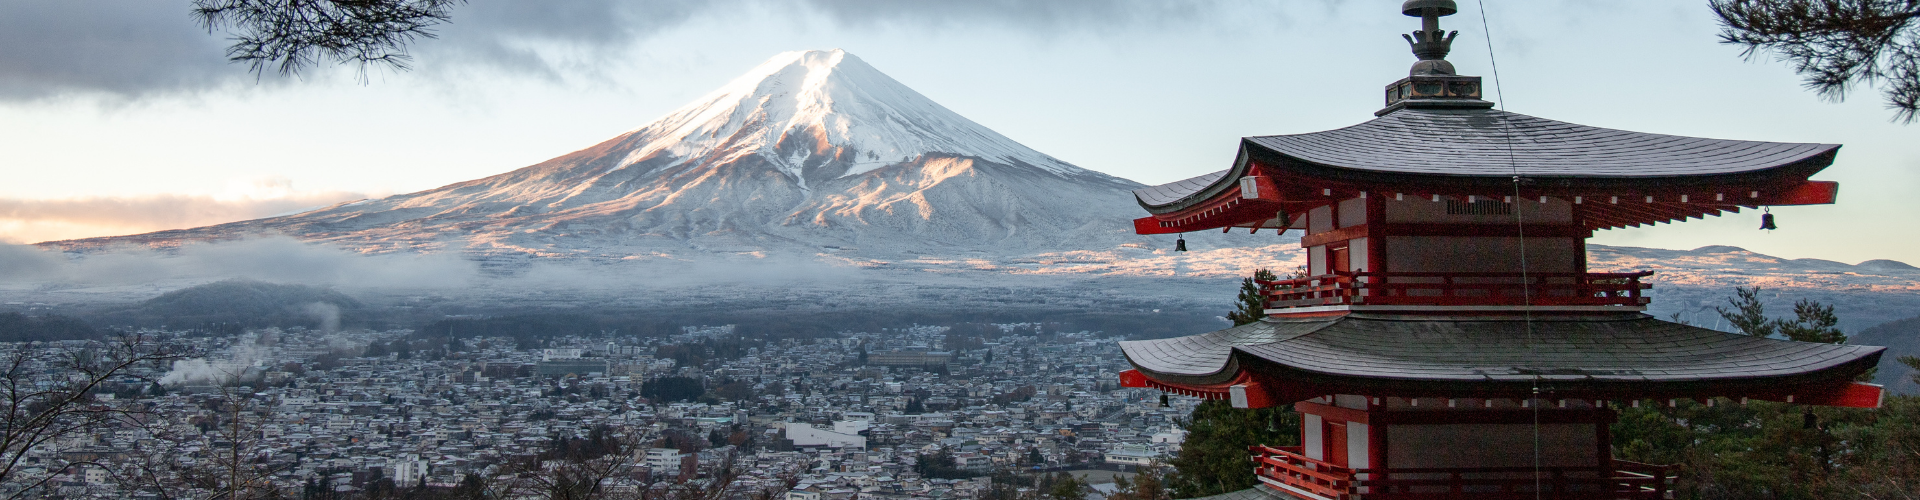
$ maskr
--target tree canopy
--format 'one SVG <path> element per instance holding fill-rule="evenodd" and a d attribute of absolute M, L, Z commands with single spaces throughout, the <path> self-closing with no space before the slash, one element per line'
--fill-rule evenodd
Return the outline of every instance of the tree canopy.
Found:
<path fill-rule="evenodd" d="M 1897 122 L 1911 124 L 1920 110 L 1920 29 L 1914 22 L 1920 15 L 1920 0 L 1709 0 L 1722 25 L 1721 42 L 1741 46 L 1749 59 L 1764 53 L 1774 55 L 1794 68 L 1808 87 L 1822 97 L 1838 102 L 1859 84 L 1879 87 Z"/>
<path fill-rule="evenodd" d="M 1289 446 L 1296 445 L 1300 434 L 1300 416 L 1287 406 L 1258 409 L 1238 409 L 1221 400 L 1207 400 L 1196 406 L 1188 420 L 1182 423 L 1188 433 L 1177 456 L 1169 463 L 1175 470 L 1164 479 L 1167 486 L 1178 499 L 1214 495 L 1252 487 L 1257 483 L 1247 449 L 1252 445 Z"/>
<path fill-rule="evenodd" d="M 1278 278 L 1268 269 L 1258 269 L 1252 277 L 1244 278 L 1236 299 L 1236 309 L 1225 316 L 1237 326 L 1254 323 L 1265 317 L 1265 297 L 1261 295 L 1258 281 L 1272 281 Z"/>

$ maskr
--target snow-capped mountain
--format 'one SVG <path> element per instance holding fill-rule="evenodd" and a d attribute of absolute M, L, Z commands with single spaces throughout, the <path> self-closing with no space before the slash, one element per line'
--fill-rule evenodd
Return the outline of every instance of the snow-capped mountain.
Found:
<path fill-rule="evenodd" d="M 347 203 L 296 215 L 140 235 L 52 243 L 70 249 L 129 243 L 164 246 L 186 242 L 274 234 L 332 243 L 365 252 L 452 250 L 479 254 L 630 259 L 687 253 L 784 251 L 893 255 L 915 253 L 1022 255 L 1053 251 L 1108 248 L 1147 241 L 1131 234 L 1128 221 L 1138 210 L 1128 192 L 1138 184 L 1078 167 L 1039 152 L 954 113 L 842 50 L 781 53 L 717 90 L 649 124 L 596 145 L 512 172 L 415 193 Z"/>

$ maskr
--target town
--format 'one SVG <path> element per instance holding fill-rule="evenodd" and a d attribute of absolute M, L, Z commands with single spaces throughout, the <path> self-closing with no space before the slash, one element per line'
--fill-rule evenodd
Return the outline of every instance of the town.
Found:
<path fill-rule="evenodd" d="M 140 340 L 177 354 L 172 359 L 128 366 L 92 391 L 93 404 L 122 418 L 101 419 L 29 453 L 13 477 L 41 479 L 45 494 L 69 498 L 176 497 L 203 484 L 232 484 L 297 499 L 422 488 L 442 491 L 484 489 L 491 495 L 533 494 L 582 484 L 598 498 L 699 492 L 703 498 L 979 498 L 995 487 L 992 476 L 1069 470 L 1131 471 L 1177 453 L 1184 434 L 1177 422 L 1200 400 L 1120 387 L 1114 374 L 1128 367 L 1116 341 L 1122 339 L 1099 332 L 1052 332 L 1051 324 L 916 326 L 819 338 L 740 339 L 729 325 L 684 327 L 675 336 L 425 337 L 412 331 L 261 330 L 216 337 L 187 332 L 139 331 Z M 52 368 L 79 353 L 111 351 L 100 340 L 13 345 L 24 367 Z M 14 492 L 38 480 L 8 482 Z"/>

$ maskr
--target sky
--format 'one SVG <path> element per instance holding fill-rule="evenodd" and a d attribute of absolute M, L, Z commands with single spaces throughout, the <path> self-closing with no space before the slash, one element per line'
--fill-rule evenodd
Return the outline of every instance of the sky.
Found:
<path fill-rule="evenodd" d="M 23 242 L 144 232 L 284 214 L 347 200 L 411 192 L 508 171 L 583 148 L 653 121 L 782 51 L 842 48 L 962 115 L 1063 161 L 1152 185 L 1227 168 L 1242 136 L 1314 132 L 1371 120 L 1384 85 L 1404 76 L 1413 59 L 1400 35 L 1418 28 L 1418 20 L 1397 13 L 1398 1 L 987 0 L 963 2 L 860 0 L 474 1 L 458 8 L 436 38 L 414 44 L 412 71 L 331 66 L 295 77 L 253 74 L 224 60 L 226 34 L 202 30 L 188 17 L 189 2 L 173 0 L 0 1 L 0 242 Z M 1774 208 L 1781 230 L 1758 232 L 1758 213 L 1597 233 L 1594 243 L 1680 249 L 1726 244 L 1776 256 L 1856 262 L 1886 258 L 1920 264 L 1920 225 L 1907 196 L 1920 190 L 1920 127 L 1891 123 L 1873 88 L 1859 88 L 1844 103 L 1820 100 L 1784 65 L 1716 42 L 1717 26 L 1703 1 L 1464 1 L 1442 27 L 1460 32 L 1450 59 L 1462 73 L 1494 79 L 1498 60 L 1498 101 L 1509 111 L 1599 127 L 1712 138 L 1844 144 L 1836 164 L 1814 178 L 1841 182 L 1838 205 Z"/>

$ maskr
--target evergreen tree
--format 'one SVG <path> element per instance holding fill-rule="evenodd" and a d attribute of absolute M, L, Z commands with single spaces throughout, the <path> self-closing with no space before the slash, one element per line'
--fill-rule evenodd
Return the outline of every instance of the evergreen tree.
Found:
<path fill-rule="evenodd" d="M 1679 476 L 1675 483 L 1676 498 L 1911 498 L 1920 480 L 1920 429 L 1920 397 L 1889 395 L 1881 409 L 1866 409 L 1800 405 L 1768 401 L 1737 401 L 1721 399 L 1711 406 L 1688 399 L 1622 406 L 1610 432 L 1616 457 L 1637 462 L 1674 465 Z M 1843 343 L 1847 337 L 1837 329 L 1832 307 L 1808 300 L 1796 301 L 1794 320 L 1768 319 L 1757 299 L 1759 289 L 1740 288 L 1731 301 L 1735 309 L 1721 314 L 1749 335 L 1780 333 L 1793 341 Z M 1920 359 L 1908 357 L 1901 362 L 1920 368 Z"/>
<path fill-rule="evenodd" d="M 1273 281 L 1278 278 L 1267 269 L 1258 269 L 1252 277 L 1243 279 L 1237 298 L 1237 309 L 1228 313 L 1227 318 L 1237 326 L 1254 323 L 1265 317 L 1266 299 L 1261 293 L 1261 286 L 1255 281 Z"/>
<path fill-rule="evenodd" d="M 1085 483 L 1067 473 L 1056 472 L 1046 478 L 1047 485 L 1043 488 L 1045 500 L 1084 500 L 1091 488 Z"/>
<path fill-rule="evenodd" d="M 1761 288 L 1757 287 L 1735 287 L 1736 297 L 1727 299 L 1734 309 L 1716 307 L 1716 311 L 1734 327 L 1743 333 L 1757 337 L 1771 337 L 1775 332 L 1776 324 L 1764 314 L 1764 306 L 1757 298 Z"/>
<path fill-rule="evenodd" d="M 1758 337 L 1770 337 L 1778 334 L 1794 341 L 1822 343 L 1844 343 L 1848 336 L 1837 328 L 1838 320 L 1833 306 L 1806 299 L 1797 300 L 1794 306 L 1795 317 L 1791 320 L 1767 318 L 1764 306 L 1757 298 L 1761 288 L 1736 287 L 1735 292 L 1736 296 L 1728 299 L 1732 309 L 1716 308 L 1720 315 L 1741 332 Z"/>
<path fill-rule="evenodd" d="M 1156 465 L 1141 467 L 1131 479 L 1116 481 L 1118 491 L 1108 497 L 1108 500 L 1171 500 L 1170 492 L 1166 489 L 1165 482 L 1166 470 Z"/>
<path fill-rule="evenodd" d="M 1788 339 L 1804 342 L 1827 343 L 1841 344 L 1846 342 L 1848 336 L 1837 328 L 1837 317 L 1834 313 L 1834 307 L 1805 299 L 1797 300 L 1794 307 L 1795 320 L 1776 320 L 1776 329 Z"/>
<path fill-rule="evenodd" d="M 1257 484 L 1248 450 L 1252 445 L 1296 446 L 1300 432 L 1300 419 L 1298 414 L 1285 407 L 1254 409 L 1238 409 L 1221 400 L 1207 400 L 1197 406 L 1188 420 L 1180 423 L 1188 433 L 1178 455 L 1169 463 L 1176 469 L 1163 480 L 1175 498 L 1189 498 L 1213 495 L 1249 488 Z"/>

